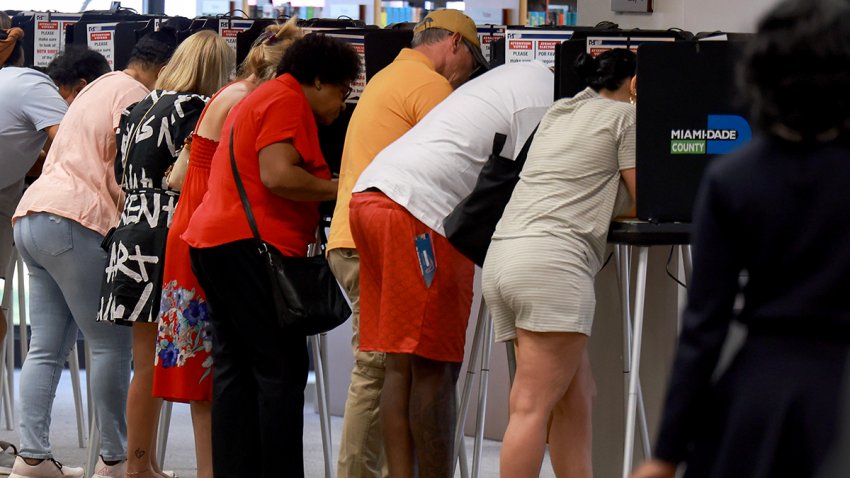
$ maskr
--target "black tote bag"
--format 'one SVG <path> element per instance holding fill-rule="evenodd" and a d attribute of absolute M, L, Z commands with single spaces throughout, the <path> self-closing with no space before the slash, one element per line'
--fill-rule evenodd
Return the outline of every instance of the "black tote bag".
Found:
<path fill-rule="evenodd" d="M 236 184 L 252 233 L 258 244 L 258 251 L 264 260 L 264 265 L 272 286 L 272 297 L 281 327 L 295 329 L 307 335 L 313 335 L 326 332 L 335 328 L 345 322 L 351 314 L 351 309 L 323 254 L 306 257 L 293 257 L 285 256 L 261 239 L 236 163 L 233 147 L 233 128 L 230 130 L 230 161 Z"/>
<path fill-rule="evenodd" d="M 482 266 L 493 234 L 516 185 L 537 128 L 535 128 L 524 144 L 515 161 L 500 155 L 507 138 L 501 133 L 495 133 L 492 153 L 482 168 L 472 192 L 457 205 L 444 221 L 444 227 L 447 239 L 459 251 L 478 265 Z"/>

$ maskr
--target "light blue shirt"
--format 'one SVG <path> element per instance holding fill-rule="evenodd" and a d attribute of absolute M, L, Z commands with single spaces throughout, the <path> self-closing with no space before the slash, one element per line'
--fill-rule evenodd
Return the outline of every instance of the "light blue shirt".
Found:
<path fill-rule="evenodd" d="M 58 88 L 49 76 L 30 68 L 14 67 L 5 67 L 0 70 L 0 190 L 21 180 L 36 161 L 48 135 L 43 130 L 51 126 L 59 124 L 68 108 L 67 102 L 59 95 Z"/>

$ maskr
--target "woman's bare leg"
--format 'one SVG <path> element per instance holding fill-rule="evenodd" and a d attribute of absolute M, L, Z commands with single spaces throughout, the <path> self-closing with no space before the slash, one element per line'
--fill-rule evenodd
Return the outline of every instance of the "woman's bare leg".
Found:
<path fill-rule="evenodd" d="M 211 430 L 211 401 L 192 401 L 190 405 L 194 432 L 196 456 L 197 468 L 197 478 L 213 478 L 212 455 Z"/>
<path fill-rule="evenodd" d="M 162 399 L 152 397 L 152 390 L 155 343 L 157 335 L 157 323 L 133 323 L 133 355 L 134 371 L 128 394 L 127 403 L 128 447 L 127 478 L 160 478 L 161 476 L 155 463 L 155 447 L 156 431 Z"/>
<path fill-rule="evenodd" d="M 588 336 L 577 333 L 541 333 L 517 329 L 517 370 L 510 396 L 510 419 L 503 441 L 500 462 L 501 476 L 515 478 L 536 478 L 539 474 L 545 452 L 549 420 L 555 407 L 565 395 L 580 367 L 586 348 Z"/>
<path fill-rule="evenodd" d="M 592 456 L 591 452 L 592 436 L 592 405 L 596 391 L 588 354 L 586 350 L 582 355 L 579 367 L 566 393 L 554 408 L 549 434 L 550 458 L 557 477 L 592 478 Z"/>

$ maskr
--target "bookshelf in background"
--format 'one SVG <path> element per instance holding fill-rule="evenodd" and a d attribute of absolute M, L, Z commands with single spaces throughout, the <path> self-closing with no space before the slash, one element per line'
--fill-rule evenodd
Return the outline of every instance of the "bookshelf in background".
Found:
<path fill-rule="evenodd" d="M 246 11 L 251 18 L 277 18 L 297 16 L 302 19 L 322 18 L 324 13 L 323 2 L 319 2 L 314 6 L 293 6 L 291 2 L 272 2 L 272 0 L 258 0 L 256 5 L 249 5 Z M 303 4 L 308 2 L 299 2 Z"/>
<path fill-rule="evenodd" d="M 465 10 L 465 1 L 439 0 L 385 0 L 380 2 L 381 4 L 380 26 L 385 26 L 397 23 L 414 22 L 418 22 L 423 18 L 431 11 L 445 8 Z"/>
<path fill-rule="evenodd" d="M 553 25 L 564 25 L 568 26 L 577 24 L 577 0 L 527 0 L 528 16 L 527 24 L 530 26 Z"/>

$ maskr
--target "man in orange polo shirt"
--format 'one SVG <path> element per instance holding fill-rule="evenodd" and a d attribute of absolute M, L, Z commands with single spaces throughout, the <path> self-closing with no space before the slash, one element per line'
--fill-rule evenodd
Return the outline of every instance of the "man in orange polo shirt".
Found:
<path fill-rule="evenodd" d="M 360 259 L 349 227 L 349 206 L 352 190 L 360 175 L 378 153 L 409 130 L 457 87 L 466 82 L 477 67 L 487 65 L 482 55 L 475 25 L 469 17 L 456 10 L 440 10 L 431 13 L 415 27 L 412 48 L 402 50 L 392 63 L 373 77 L 367 85 L 351 118 L 343 150 L 337 203 L 330 231 L 328 259 L 332 270 L 347 292 L 352 302 L 353 318 L 352 348 L 356 359 L 346 404 L 337 475 L 341 478 L 388 476 L 384 466 L 384 452 L 378 407 L 384 382 L 385 353 L 359 350 Z M 453 424 L 446 424 L 450 432 Z"/>

